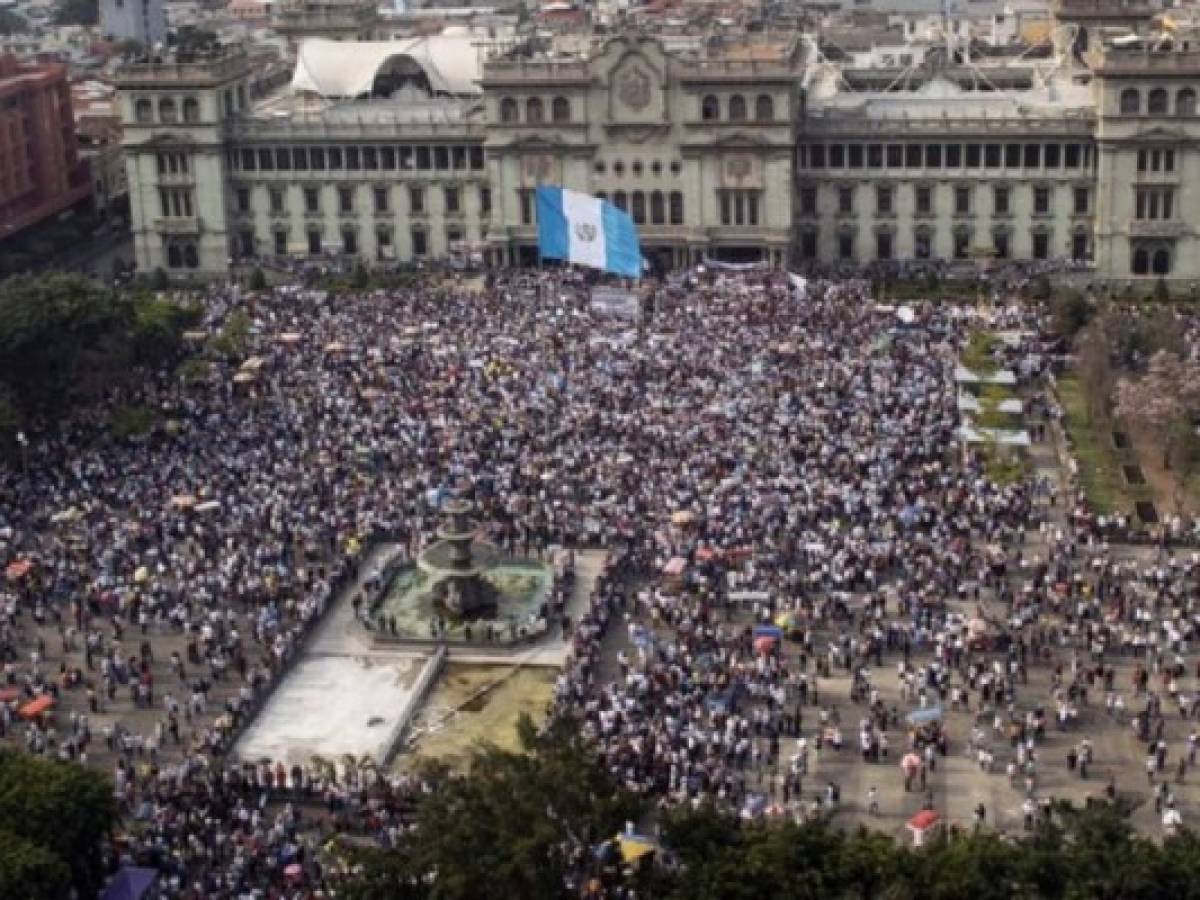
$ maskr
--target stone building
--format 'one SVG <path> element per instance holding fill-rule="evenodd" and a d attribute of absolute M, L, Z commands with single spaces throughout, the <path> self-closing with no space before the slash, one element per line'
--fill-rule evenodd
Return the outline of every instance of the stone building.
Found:
<path fill-rule="evenodd" d="M 648 260 L 661 269 L 715 259 L 773 265 L 977 260 L 1072 261 L 1111 285 L 1189 284 L 1200 277 L 1200 254 L 1190 252 L 1200 214 L 1186 175 L 1197 167 L 1195 93 L 1200 87 L 1200 49 L 1165 32 L 1149 8 L 1115 0 L 1062 0 L 1051 56 L 970 55 L 936 47 L 902 65 L 856 66 L 826 58 L 818 36 L 712 38 L 627 31 L 608 36 L 564 35 L 572 53 L 480 40 L 466 31 L 389 41 L 304 41 L 299 48 L 290 90 L 263 92 L 252 86 L 252 67 L 238 52 L 206 63 L 129 65 L 119 75 L 139 266 L 220 274 L 233 263 L 276 257 L 410 262 L 469 253 L 495 265 L 537 263 L 534 190 L 544 182 L 606 197 L 636 220 Z M 1135 28 L 1117 47 L 1107 37 L 1114 21 Z"/>
<path fill-rule="evenodd" d="M 495 260 L 513 263 L 537 262 L 533 193 L 539 183 L 557 184 L 606 198 L 630 213 L 639 229 L 646 258 L 666 269 L 698 262 L 707 255 L 734 262 L 765 260 L 777 267 L 789 260 L 792 230 L 792 156 L 801 119 L 800 56 L 797 41 L 729 47 L 719 56 L 668 54 L 656 40 L 646 36 L 618 36 L 606 42 L 595 55 L 582 61 L 500 59 L 485 66 L 483 85 L 488 123 L 486 150 L 497 210 L 486 236 Z"/>

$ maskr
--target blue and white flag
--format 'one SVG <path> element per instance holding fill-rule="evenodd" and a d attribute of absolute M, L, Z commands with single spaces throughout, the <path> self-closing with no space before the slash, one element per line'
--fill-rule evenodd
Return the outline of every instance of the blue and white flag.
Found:
<path fill-rule="evenodd" d="M 613 205 L 596 197 L 555 186 L 538 186 L 536 193 L 536 202 L 539 255 L 545 258 L 556 259 L 600 269 L 610 273 L 632 278 L 642 275 L 643 262 L 637 230 L 630 216 Z"/>

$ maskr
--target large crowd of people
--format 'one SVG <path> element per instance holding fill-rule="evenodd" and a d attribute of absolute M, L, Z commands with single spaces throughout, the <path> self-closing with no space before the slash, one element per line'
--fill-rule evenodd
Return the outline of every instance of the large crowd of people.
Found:
<path fill-rule="evenodd" d="M 393 842 L 423 785 L 410 775 L 379 776 L 229 758 L 230 745 L 379 538 L 415 549 L 433 537 L 446 496 L 470 497 L 493 539 L 520 554 L 551 545 L 607 549 L 608 565 L 582 614 L 569 623 L 572 656 L 555 686 L 555 714 L 577 716 L 610 772 L 631 789 L 669 804 L 711 797 L 748 816 L 824 814 L 849 802 L 878 813 L 879 796 L 843 799 L 839 784 L 813 775 L 822 754 L 854 755 L 918 793 L 947 752 L 965 752 L 1024 798 L 1039 799 L 1048 732 L 1075 731 L 1073 773 L 1100 766 L 1084 723 L 1114 717 L 1146 744 L 1151 779 L 1163 808 L 1177 806 L 1164 772 L 1178 763 L 1180 777 L 1195 760 L 1195 732 L 1182 744 L 1200 695 L 1188 648 L 1195 626 L 1196 560 L 1160 547 L 1151 557 L 1113 558 L 1098 526 L 1062 514 L 1069 500 L 1048 476 L 997 484 L 960 444 L 955 365 L 971 320 L 954 306 L 922 306 L 909 318 L 875 305 L 867 279 L 810 277 L 801 289 L 777 273 L 688 272 L 656 284 L 640 321 L 599 320 L 590 312 L 586 279 L 567 272 L 503 272 L 472 288 L 455 278 L 417 288 L 338 295 L 302 288 L 208 291 L 203 332 L 217 335 L 236 311 L 252 323 L 247 347 L 187 369 L 154 372 L 58 428 L 33 435 L 21 465 L 0 470 L 0 528 L 6 577 L 0 623 L 5 679 L 0 727 L 35 752 L 107 766 L 127 823 L 116 858 L 158 867 L 169 897 L 312 894 L 332 877 L 316 848 L 334 827 Z M 1046 361 L 1038 352 L 1036 309 L 998 309 L 996 324 L 1027 336 L 1003 349 L 1028 377 L 1026 395 L 1037 398 Z M 134 403 L 155 411 L 150 434 L 118 439 L 104 425 L 113 408 Z M 17 711 L 42 694 L 55 699 L 58 711 L 23 721 Z M 970 733 L 948 733 L 944 719 L 962 709 L 975 714 Z M 1027 687 L 1033 668 L 1051 672 L 1048 692 Z M 1138 665 L 1131 684 L 1116 681 L 1114 661 Z M 1056 409 L 1039 400 L 1030 407 L 1051 423 Z"/>

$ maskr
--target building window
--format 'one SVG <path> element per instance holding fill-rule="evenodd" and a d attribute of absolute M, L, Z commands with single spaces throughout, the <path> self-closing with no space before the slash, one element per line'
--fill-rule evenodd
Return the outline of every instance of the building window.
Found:
<path fill-rule="evenodd" d="M 328 153 L 329 170 L 336 171 L 343 169 L 343 156 L 341 148 L 329 148 Z"/>
<path fill-rule="evenodd" d="M 954 210 L 956 215 L 962 216 L 969 215 L 971 211 L 971 191 L 970 187 L 960 186 L 954 189 L 955 206 Z"/>
<path fill-rule="evenodd" d="M 650 194 L 650 218 L 651 224 L 660 225 L 665 223 L 665 207 L 663 194 L 659 191 L 655 191 Z"/>
<path fill-rule="evenodd" d="M 273 233 L 274 251 L 275 256 L 282 256 L 287 255 L 288 250 L 287 241 L 287 232 L 283 231 L 276 231 Z"/>
<path fill-rule="evenodd" d="M 172 243 L 167 245 L 167 262 L 168 268 L 181 268 L 183 264 L 182 259 L 182 252 L 179 245 Z"/>
<path fill-rule="evenodd" d="M 1088 235 L 1084 232 L 1076 232 L 1072 238 L 1072 258 L 1076 260 L 1084 260 L 1089 257 L 1088 246 Z"/>
<path fill-rule="evenodd" d="M 631 172 L 634 177 L 641 177 L 643 174 L 643 163 L 639 160 L 634 160 L 631 164 Z"/>
<path fill-rule="evenodd" d="M 757 97 L 755 103 L 755 119 L 760 122 L 769 122 L 774 120 L 774 110 L 772 97 L 764 94 Z"/>
<path fill-rule="evenodd" d="M 427 253 L 427 244 L 426 235 L 423 230 L 413 229 L 410 235 L 411 239 L 412 253 L 414 257 L 424 257 Z"/>
<path fill-rule="evenodd" d="M 673 225 L 680 225 L 684 224 L 684 200 L 682 192 L 675 191 L 670 194 L 669 201 L 670 223 Z"/>
<path fill-rule="evenodd" d="M 516 100 L 512 98 L 504 98 L 500 104 L 500 119 L 502 123 L 510 124 L 518 122 L 518 106 Z"/>
<path fill-rule="evenodd" d="M 319 192 L 317 188 L 311 187 L 306 187 L 304 191 L 305 212 L 310 214 L 319 212 Z"/>
<path fill-rule="evenodd" d="M 1164 115 L 1168 113 L 1168 94 L 1166 90 L 1162 88 L 1156 88 L 1151 90 L 1148 96 L 1147 110 L 1150 115 Z"/>
<path fill-rule="evenodd" d="M 1170 255 L 1168 250 L 1160 248 L 1154 252 L 1152 260 L 1152 270 L 1154 275 L 1166 275 L 1170 273 L 1171 266 L 1170 261 Z"/>
<path fill-rule="evenodd" d="M 914 236 L 914 257 L 920 260 L 927 260 L 931 258 L 932 252 L 932 238 L 930 232 L 923 230 L 917 232 Z"/>
<path fill-rule="evenodd" d="M 986 144 L 984 150 L 984 165 L 988 168 L 1000 168 L 1002 161 L 1002 145 L 998 144 Z"/>
<path fill-rule="evenodd" d="M 253 232 L 248 230 L 239 232 L 239 247 L 240 255 L 244 257 L 251 257 L 255 255 L 255 238 Z"/>
<path fill-rule="evenodd" d="M 887 232 L 881 232 L 876 234 L 876 255 L 879 260 L 888 260 L 892 258 L 892 235 Z"/>
<path fill-rule="evenodd" d="M 446 171 L 450 169 L 450 159 L 449 148 L 442 146 L 433 147 L 433 166 L 436 171 Z"/>
<path fill-rule="evenodd" d="M 387 188 L 383 187 L 375 187 L 373 190 L 373 201 L 375 213 L 380 214 L 387 213 L 390 207 L 389 200 L 389 192 Z"/>
<path fill-rule="evenodd" d="M 635 224 L 644 224 L 645 218 L 645 196 L 642 191 L 634 191 L 631 196 L 631 216 Z"/>
<path fill-rule="evenodd" d="M 1138 275 L 1145 275 L 1149 273 L 1149 252 L 1143 248 L 1137 248 L 1134 252 L 1131 267 L 1132 273 Z"/>
<path fill-rule="evenodd" d="M 917 214 L 922 215 L 927 215 L 932 213 L 932 188 L 928 186 L 917 186 L 915 189 L 915 206 Z"/>
<path fill-rule="evenodd" d="M 342 252 L 349 255 L 356 255 L 358 252 L 357 239 L 357 233 L 352 229 L 347 228 L 342 231 Z"/>
<path fill-rule="evenodd" d="M 571 109 L 569 99 L 560 96 L 553 99 L 551 107 L 552 119 L 555 123 L 562 123 L 569 122 L 571 118 Z"/>
<path fill-rule="evenodd" d="M 744 121 L 747 117 L 747 108 L 745 98 L 739 94 L 733 94 L 729 100 L 729 121 L 738 122 Z"/>
<path fill-rule="evenodd" d="M 186 123 L 196 123 L 200 121 L 200 105 L 196 98 L 192 97 L 188 97 L 183 100 L 182 105 L 183 121 Z"/>
<path fill-rule="evenodd" d="M 838 190 L 838 212 L 844 214 L 851 214 L 853 210 L 854 187 L 840 187 Z"/>
<path fill-rule="evenodd" d="M 482 171 L 484 168 L 484 153 L 482 147 L 474 146 L 469 148 L 468 158 L 469 164 L 469 168 L 474 171 Z"/>
<path fill-rule="evenodd" d="M 489 187 L 479 187 L 479 200 L 480 214 L 487 217 L 491 212 L 491 192 Z"/>
<path fill-rule="evenodd" d="M 392 247 L 393 241 L 393 234 L 391 228 L 379 228 L 376 232 L 376 238 L 377 254 L 379 259 L 391 259 L 394 255 Z"/>
<path fill-rule="evenodd" d="M 881 186 L 876 188 L 876 215 L 891 215 L 893 211 L 893 196 L 891 188 Z"/>
<path fill-rule="evenodd" d="M 1173 188 L 1136 188 L 1135 193 L 1135 218 L 1139 220 L 1170 220 L 1173 216 Z"/>
<path fill-rule="evenodd" d="M 339 203 L 338 205 L 339 213 L 344 214 L 353 212 L 353 190 L 348 187 L 338 187 L 338 193 Z"/>
<path fill-rule="evenodd" d="M 701 106 L 701 119 L 705 121 L 716 121 L 719 117 L 719 102 L 715 95 L 707 95 L 702 99 Z"/>
<path fill-rule="evenodd" d="M 307 231 L 308 255 L 319 255 L 322 251 L 322 236 L 320 230 L 312 228 Z"/>
<path fill-rule="evenodd" d="M 424 191 L 422 187 L 410 187 L 409 192 L 409 205 L 411 214 L 422 214 L 425 212 Z"/>
<path fill-rule="evenodd" d="M 1046 215 L 1050 213 L 1051 201 L 1051 188 L 1043 186 L 1038 186 L 1033 188 L 1033 211 L 1035 215 Z"/>
<path fill-rule="evenodd" d="M 1189 87 L 1184 87 L 1177 93 L 1176 104 L 1176 114 L 1179 116 L 1194 116 L 1196 112 L 1196 94 L 1195 90 Z"/>
<path fill-rule="evenodd" d="M 159 118 L 162 123 L 167 124 L 172 124 L 176 123 L 178 114 L 176 104 L 174 100 L 170 98 L 165 98 L 159 101 Z"/>
<path fill-rule="evenodd" d="M 817 190 L 813 187 L 803 187 L 800 191 L 800 215 L 811 216 L 817 215 Z"/>
<path fill-rule="evenodd" d="M 757 226 L 759 222 L 759 199 L 756 191 L 742 190 L 720 190 L 719 195 L 719 201 L 722 224 L 738 226 Z"/>
<path fill-rule="evenodd" d="M 1049 235 L 1043 232 L 1039 232 L 1032 235 L 1032 254 L 1034 259 L 1039 260 L 1045 260 L 1049 258 L 1049 246 L 1050 242 Z"/>
<path fill-rule="evenodd" d="M 529 189 L 519 189 L 518 194 L 520 213 L 520 220 L 523 225 L 532 225 L 534 221 L 534 192 Z"/>
<path fill-rule="evenodd" d="M 268 192 L 270 213 L 274 215 L 280 215 L 284 213 L 284 199 L 282 190 L 277 188 L 270 188 Z"/>
<path fill-rule="evenodd" d="M 153 105 L 151 101 L 147 99 L 139 99 L 134 103 L 135 122 L 144 124 L 153 122 Z"/>
<path fill-rule="evenodd" d="M 1041 144 L 1026 144 L 1024 150 L 1024 164 L 1025 168 L 1038 169 L 1041 165 Z"/>
<path fill-rule="evenodd" d="M 1079 168 L 1081 157 L 1081 147 L 1077 144 L 1066 144 L 1064 152 L 1064 162 L 1065 168 L 1072 169 Z"/>
<path fill-rule="evenodd" d="M 309 161 L 307 148 L 293 148 L 292 155 L 292 168 L 298 171 L 307 171 L 309 167 Z"/>
<path fill-rule="evenodd" d="M 838 238 L 838 255 L 840 260 L 851 260 L 854 256 L 854 244 L 853 235 L 849 233 L 841 233 Z"/>
<path fill-rule="evenodd" d="M 1136 115 L 1140 113 L 1140 94 L 1138 90 L 1134 88 L 1126 88 L 1121 92 L 1119 102 L 1119 110 L 1122 115 Z"/>
<path fill-rule="evenodd" d="M 246 213 L 250 212 L 250 192 L 248 188 L 237 188 L 235 194 L 237 211 L 240 213 Z"/>
<path fill-rule="evenodd" d="M 800 238 L 800 254 L 801 258 L 810 260 L 817 258 L 817 233 L 813 231 L 806 231 L 801 233 Z"/>
<path fill-rule="evenodd" d="M 938 144 L 930 144 L 925 146 L 925 168 L 930 169 L 936 169 L 941 167 L 942 163 L 942 145 Z"/>
<path fill-rule="evenodd" d="M 968 258 L 970 244 L 970 234 L 963 232 L 959 232 L 954 235 L 954 258 L 960 260 Z"/>
<path fill-rule="evenodd" d="M 543 122 L 544 116 L 543 101 L 537 97 L 531 97 L 526 102 L 526 122 L 529 124 L 539 124 Z"/>
<path fill-rule="evenodd" d="M 277 148 L 275 151 L 275 166 L 278 171 L 290 171 L 291 167 L 291 156 L 289 152 L 286 148 Z"/>
<path fill-rule="evenodd" d="M 1090 199 L 1090 193 L 1087 187 L 1076 187 L 1073 191 L 1073 207 L 1075 215 L 1085 215 L 1089 213 Z"/>
<path fill-rule="evenodd" d="M 922 145 L 918 144 L 910 144 L 905 146 L 905 168 L 920 168 L 922 164 Z"/>
<path fill-rule="evenodd" d="M 444 190 L 444 208 L 446 213 L 452 214 L 456 214 L 460 212 L 460 198 L 459 189 L 455 187 L 446 187 Z"/>
<path fill-rule="evenodd" d="M 1007 216 L 1010 212 L 1010 195 L 1008 187 L 998 187 L 993 188 L 993 216 Z"/>
<path fill-rule="evenodd" d="M 187 268 L 194 269 L 199 268 L 199 261 L 197 249 L 195 245 L 191 243 L 186 243 L 183 248 L 184 264 Z"/>
<path fill-rule="evenodd" d="M 993 245 L 995 257 L 1002 260 L 1008 259 L 1010 254 L 1009 245 L 1009 237 L 1007 233 L 1001 232 L 993 233 Z"/>

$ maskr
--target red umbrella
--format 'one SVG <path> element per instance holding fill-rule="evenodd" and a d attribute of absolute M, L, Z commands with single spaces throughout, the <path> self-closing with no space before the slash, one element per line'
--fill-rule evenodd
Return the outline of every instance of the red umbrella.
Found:
<path fill-rule="evenodd" d="M 770 654 L 774 649 L 776 642 L 776 638 L 769 635 L 764 635 L 755 639 L 754 646 L 755 650 L 761 655 L 765 656 Z"/>

